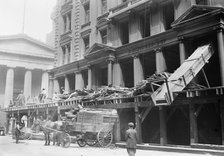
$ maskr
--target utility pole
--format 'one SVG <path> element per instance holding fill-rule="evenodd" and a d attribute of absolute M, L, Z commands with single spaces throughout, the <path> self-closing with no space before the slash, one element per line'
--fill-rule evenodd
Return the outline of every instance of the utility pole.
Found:
<path fill-rule="evenodd" d="M 24 0 L 23 12 L 23 16 L 22 27 L 22 34 L 24 34 L 25 28 L 25 18 L 26 4 L 26 0 Z"/>

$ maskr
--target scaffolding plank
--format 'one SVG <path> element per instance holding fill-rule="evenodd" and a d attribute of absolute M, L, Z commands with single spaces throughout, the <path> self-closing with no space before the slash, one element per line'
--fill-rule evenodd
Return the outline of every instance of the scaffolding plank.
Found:
<path fill-rule="evenodd" d="M 186 60 L 184 62 L 167 80 L 167 82 L 164 82 L 151 96 L 154 104 L 157 105 L 170 105 L 174 100 L 174 96 L 170 93 L 175 92 L 182 91 L 191 81 L 199 72 L 208 61 L 213 54 L 214 53 L 210 45 L 203 45 L 205 46 L 198 47 L 190 57 Z"/>

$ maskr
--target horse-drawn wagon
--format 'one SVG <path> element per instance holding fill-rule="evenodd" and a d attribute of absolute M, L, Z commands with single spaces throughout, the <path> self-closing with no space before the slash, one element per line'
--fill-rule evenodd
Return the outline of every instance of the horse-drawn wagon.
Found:
<path fill-rule="evenodd" d="M 82 109 L 77 113 L 75 118 L 69 119 L 63 121 L 64 128 L 64 132 L 67 134 L 62 136 L 65 137 L 61 140 L 64 141 L 63 145 L 67 148 L 70 144 L 71 140 L 75 140 L 78 144 L 81 148 L 82 147 L 86 145 L 93 146 L 98 143 L 100 146 L 105 147 L 109 146 L 112 143 L 113 139 L 113 131 L 114 123 L 116 122 L 117 118 L 117 112 L 116 110 L 108 109 Z"/>

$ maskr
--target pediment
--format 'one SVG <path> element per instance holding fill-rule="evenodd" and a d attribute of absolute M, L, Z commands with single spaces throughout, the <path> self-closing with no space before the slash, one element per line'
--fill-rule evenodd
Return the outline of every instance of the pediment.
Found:
<path fill-rule="evenodd" d="M 91 47 L 90 47 L 86 53 L 86 56 L 91 54 L 96 53 L 100 51 L 104 51 L 109 50 L 114 51 L 115 48 L 111 46 L 106 45 L 104 44 L 96 43 Z"/>
<path fill-rule="evenodd" d="M 190 8 L 175 21 L 172 23 L 172 27 L 178 26 L 179 25 L 190 21 L 201 17 L 206 16 L 210 14 L 213 14 L 214 12 L 223 11 L 224 9 L 223 7 L 213 6 L 196 5 L 194 5 Z"/>
<path fill-rule="evenodd" d="M 0 37 L 0 51 L 3 52 L 22 55 L 39 56 L 52 58 L 54 56 L 54 52 L 55 50 L 49 46 L 41 42 L 31 38 L 25 35 L 14 35 L 12 36 L 4 36 Z"/>

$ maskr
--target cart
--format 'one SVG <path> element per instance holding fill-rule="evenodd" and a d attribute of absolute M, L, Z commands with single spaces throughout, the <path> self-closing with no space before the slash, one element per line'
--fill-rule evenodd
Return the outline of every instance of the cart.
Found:
<path fill-rule="evenodd" d="M 116 110 L 106 109 L 83 109 L 78 112 L 76 118 L 71 120 L 65 120 L 64 123 L 64 132 L 62 132 L 62 143 L 61 143 L 63 147 L 69 147 L 71 142 L 77 142 L 77 144 L 81 147 L 83 147 L 87 145 L 92 146 L 96 145 L 97 143 L 102 147 L 107 147 L 112 143 L 113 139 L 113 131 L 114 123 L 116 122 L 117 118 L 117 112 Z"/>

